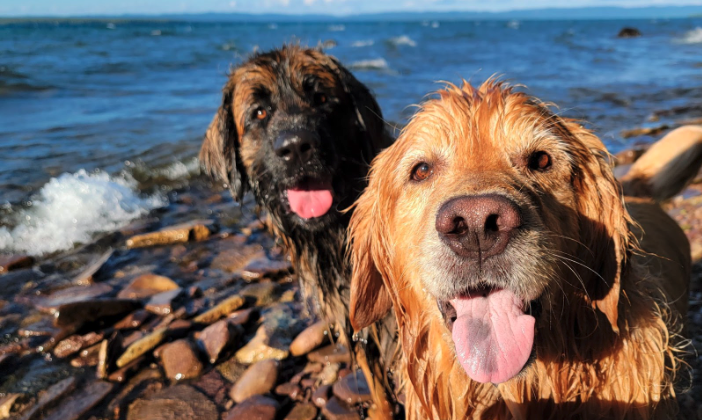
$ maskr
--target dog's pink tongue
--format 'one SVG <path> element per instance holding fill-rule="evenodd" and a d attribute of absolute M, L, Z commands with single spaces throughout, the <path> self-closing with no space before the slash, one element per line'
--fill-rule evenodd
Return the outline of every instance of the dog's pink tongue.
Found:
<path fill-rule="evenodd" d="M 450 301 L 457 313 L 457 318 L 453 325 L 452 335 L 459 361 L 466 372 L 474 380 L 481 383 L 502 383 L 512 378 L 520 372 L 530 357 L 533 345 L 535 318 L 523 313 L 521 301 L 511 292 L 505 289 L 491 292 L 488 296 L 458 298 Z"/>
<path fill-rule="evenodd" d="M 322 216 L 328 212 L 331 207 L 333 200 L 331 190 L 327 189 L 310 190 L 294 189 L 289 189 L 287 192 L 288 200 L 292 211 L 304 219 L 308 219 Z"/>

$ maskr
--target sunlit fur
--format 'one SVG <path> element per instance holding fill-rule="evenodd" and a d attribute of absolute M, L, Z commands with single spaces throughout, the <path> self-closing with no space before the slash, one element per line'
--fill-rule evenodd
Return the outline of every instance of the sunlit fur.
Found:
<path fill-rule="evenodd" d="M 652 199 L 623 197 L 610 168 L 608 153 L 599 139 L 576 122 L 559 117 L 544 104 L 493 79 L 476 88 L 465 82 L 461 88 L 451 85 L 423 105 L 393 146 L 383 151 L 373 163 L 368 187 L 356 204 L 350 227 L 354 268 L 351 290 L 351 323 L 361 329 L 383 312 L 378 303 L 389 297 L 398 321 L 402 348 L 408 419 L 562 419 L 566 418 L 649 419 L 673 418 L 677 410 L 673 385 L 681 363 L 681 332 L 684 326 L 690 270 L 689 243 L 680 229 Z M 503 271 L 493 268 L 485 276 L 502 281 L 526 301 L 537 297 L 543 308 L 536 325 L 536 359 L 518 376 L 497 386 L 472 382 L 458 362 L 451 337 L 435 301 L 465 274 L 442 245 L 433 227 L 438 207 L 454 196 L 497 191 L 514 199 L 528 216 L 525 240 L 507 246 L 505 263 L 514 263 Z M 549 152 L 554 166 L 544 174 L 525 169 L 525 159 L 537 149 Z M 418 160 L 431 162 L 435 172 L 423 183 L 411 183 L 409 173 Z"/>

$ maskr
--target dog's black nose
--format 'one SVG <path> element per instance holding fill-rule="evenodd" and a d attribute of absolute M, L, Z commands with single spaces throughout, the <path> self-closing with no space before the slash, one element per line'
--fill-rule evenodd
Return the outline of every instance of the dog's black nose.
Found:
<path fill-rule="evenodd" d="M 319 145 L 319 138 L 316 132 L 305 130 L 295 130 L 293 131 L 284 131 L 279 134 L 274 145 L 276 154 L 287 162 L 294 163 L 304 163 L 310 160 Z"/>
<path fill-rule="evenodd" d="M 489 257 L 503 252 L 512 236 L 512 232 L 521 225 L 521 217 L 518 206 L 514 202 L 503 196 L 494 194 L 486 195 L 456 197 L 443 204 L 437 214 L 435 227 L 441 239 L 458 255 L 474 259 L 483 260 Z"/>

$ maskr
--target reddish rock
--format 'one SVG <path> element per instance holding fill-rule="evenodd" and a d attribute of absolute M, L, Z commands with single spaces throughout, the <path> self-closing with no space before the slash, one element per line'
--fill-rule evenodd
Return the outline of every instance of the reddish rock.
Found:
<path fill-rule="evenodd" d="M 132 362 L 127 365 L 123 367 L 116 370 L 108 375 L 108 380 L 112 382 L 116 382 L 121 383 L 125 381 L 134 374 L 141 368 L 142 364 L 146 358 L 142 357 L 132 361 Z"/>
<path fill-rule="evenodd" d="M 204 329 L 198 336 L 198 341 L 207 354 L 210 362 L 214 364 L 217 360 L 220 354 L 228 344 L 230 344 L 236 336 L 234 326 L 229 324 L 228 320 L 220 320 Z"/>
<path fill-rule="evenodd" d="M 99 403 L 112 391 L 114 385 L 107 382 L 95 381 L 94 382 L 82 385 L 78 392 L 61 401 L 61 405 L 47 416 L 42 419 L 46 420 L 77 420 Z"/>
<path fill-rule="evenodd" d="M 358 370 L 353 374 L 349 374 L 333 385 L 333 394 L 342 401 L 348 404 L 355 404 L 365 402 L 371 400 L 371 394 L 365 377 L 362 371 Z"/>
<path fill-rule="evenodd" d="M 104 338 L 104 332 L 91 332 L 84 335 L 72 335 L 58 343 L 54 349 L 53 352 L 56 357 L 65 358 L 73 355 L 83 349 L 99 342 Z"/>
<path fill-rule="evenodd" d="M 223 416 L 223 420 L 274 420 L 279 407 L 278 402 L 271 398 L 255 395 L 237 405 L 231 410 Z"/>
<path fill-rule="evenodd" d="M 136 278 L 116 296 L 119 298 L 132 299 L 138 299 L 152 296 L 164 292 L 176 289 L 179 287 L 174 281 L 169 278 L 151 273 L 147 273 Z"/>
<path fill-rule="evenodd" d="M 351 360 L 349 352 L 345 346 L 338 344 L 332 344 L 315 351 L 307 355 L 308 359 L 313 362 L 326 363 L 345 363 L 349 364 Z"/>
<path fill-rule="evenodd" d="M 314 405 L 321 408 L 325 406 L 329 400 L 332 394 L 332 390 L 331 386 L 327 385 L 323 385 L 318 388 L 313 394 L 311 400 Z"/>
<path fill-rule="evenodd" d="M 219 372 L 214 369 L 205 374 L 191 385 L 203 393 L 215 402 L 219 406 L 223 406 L 227 400 L 227 391 L 229 386 L 227 382 Z"/>
<path fill-rule="evenodd" d="M 30 267 L 34 262 L 34 258 L 30 256 L 26 255 L 0 255 L 0 275 L 13 270 Z"/>
<path fill-rule="evenodd" d="M 220 252 L 212 261 L 209 268 L 217 269 L 229 272 L 235 272 L 245 267 L 251 260 L 264 257 L 265 253 L 261 245 L 255 244 L 257 245 L 242 246 Z"/>
<path fill-rule="evenodd" d="M 333 396 L 322 409 L 322 412 L 328 420 L 362 420 L 358 412 L 352 408 L 349 407 Z"/>
<path fill-rule="evenodd" d="M 300 356 L 308 353 L 327 341 L 329 329 L 328 323 L 322 321 L 315 323 L 308 327 L 293 340 L 290 346 L 290 352 L 292 356 Z"/>
<path fill-rule="evenodd" d="M 275 360 L 265 360 L 256 363 L 250 366 L 232 388 L 229 395 L 235 402 L 239 403 L 254 395 L 263 394 L 270 391 L 275 385 L 277 381 L 279 363 Z"/>
<path fill-rule="evenodd" d="M 283 420 L 313 420 L 317 417 L 318 409 L 314 405 L 307 403 L 297 404 L 293 408 Z"/>
<path fill-rule="evenodd" d="M 127 248 L 135 248 L 160 245 L 165 245 L 179 243 L 184 243 L 190 241 L 200 241 L 208 238 L 211 233 L 209 227 L 213 221 L 205 220 L 196 220 L 188 223 L 166 227 L 158 231 L 134 236 L 126 241 Z"/>
<path fill-rule="evenodd" d="M 129 408 L 125 419 L 129 420 L 207 420 L 219 418 L 219 414 L 215 404 L 204 395 L 190 386 L 184 385 L 178 385 L 165 388 L 150 397 L 136 400 Z"/>
<path fill-rule="evenodd" d="M 202 374 L 203 366 L 189 341 L 184 339 L 180 339 L 173 342 L 166 346 L 160 354 L 166 376 L 173 381 L 195 378 Z"/>
<path fill-rule="evenodd" d="M 272 260 L 264 257 L 253 260 L 247 264 L 242 271 L 242 276 L 251 280 L 259 279 L 265 277 L 274 277 L 289 273 L 292 268 L 291 263 L 288 261 Z"/>
<path fill-rule="evenodd" d="M 30 408 L 23 413 L 22 420 L 32 420 L 41 417 L 41 414 L 54 405 L 63 397 L 75 389 L 76 381 L 72 376 L 51 386 L 39 394 L 38 401 Z"/>
<path fill-rule="evenodd" d="M 276 394 L 284 396 L 288 396 L 293 399 L 295 399 L 300 396 L 302 391 L 299 385 L 293 383 L 287 382 L 276 387 L 275 392 Z"/>
<path fill-rule="evenodd" d="M 250 322 L 255 320 L 258 316 L 258 312 L 256 308 L 247 309 L 236 311 L 229 315 L 228 318 L 229 322 L 234 325 L 238 325 L 243 326 Z"/>
<path fill-rule="evenodd" d="M 114 328 L 119 330 L 122 329 L 132 329 L 139 328 L 151 315 L 149 312 L 143 309 L 138 310 L 133 312 L 115 324 Z"/>

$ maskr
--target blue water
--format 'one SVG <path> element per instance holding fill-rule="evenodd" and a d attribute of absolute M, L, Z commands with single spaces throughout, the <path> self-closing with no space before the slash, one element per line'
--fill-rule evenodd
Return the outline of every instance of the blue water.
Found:
<path fill-rule="evenodd" d="M 621 130 L 650 123 L 646 120 L 654 111 L 702 103 L 702 19 L 650 21 L 474 21 L 459 22 L 255 24 L 135 21 L 0 23 L 0 203 L 9 208 L 36 193 L 51 178 L 67 172 L 102 170 L 112 174 L 122 171 L 148 171 L 182 161 L 192 168 L 202 135 L 217 107 L 227 71 L 255 50 L 265 50 L 290 41 L 312 46 L 332 39 L 337 45 L 327 49 L 355 72 L 375 92 L 387 120 L 402 123 L 414 112 L 409 105 L 420 102 L 428 92 L 439 89 L 438 79 L 459 83 L 462 77 L 478 83 L 495 74 L 527 86 L 529 92 L 559 105 L 561 114 L 586 119 L 615 152 L 628 144 L 620 135 Z M 644 35 L 638 39 L 617 39 L 616 34 L 624 26 L 636 26 Z M 699 117 L 694 110 L 669 119 Z"/>

